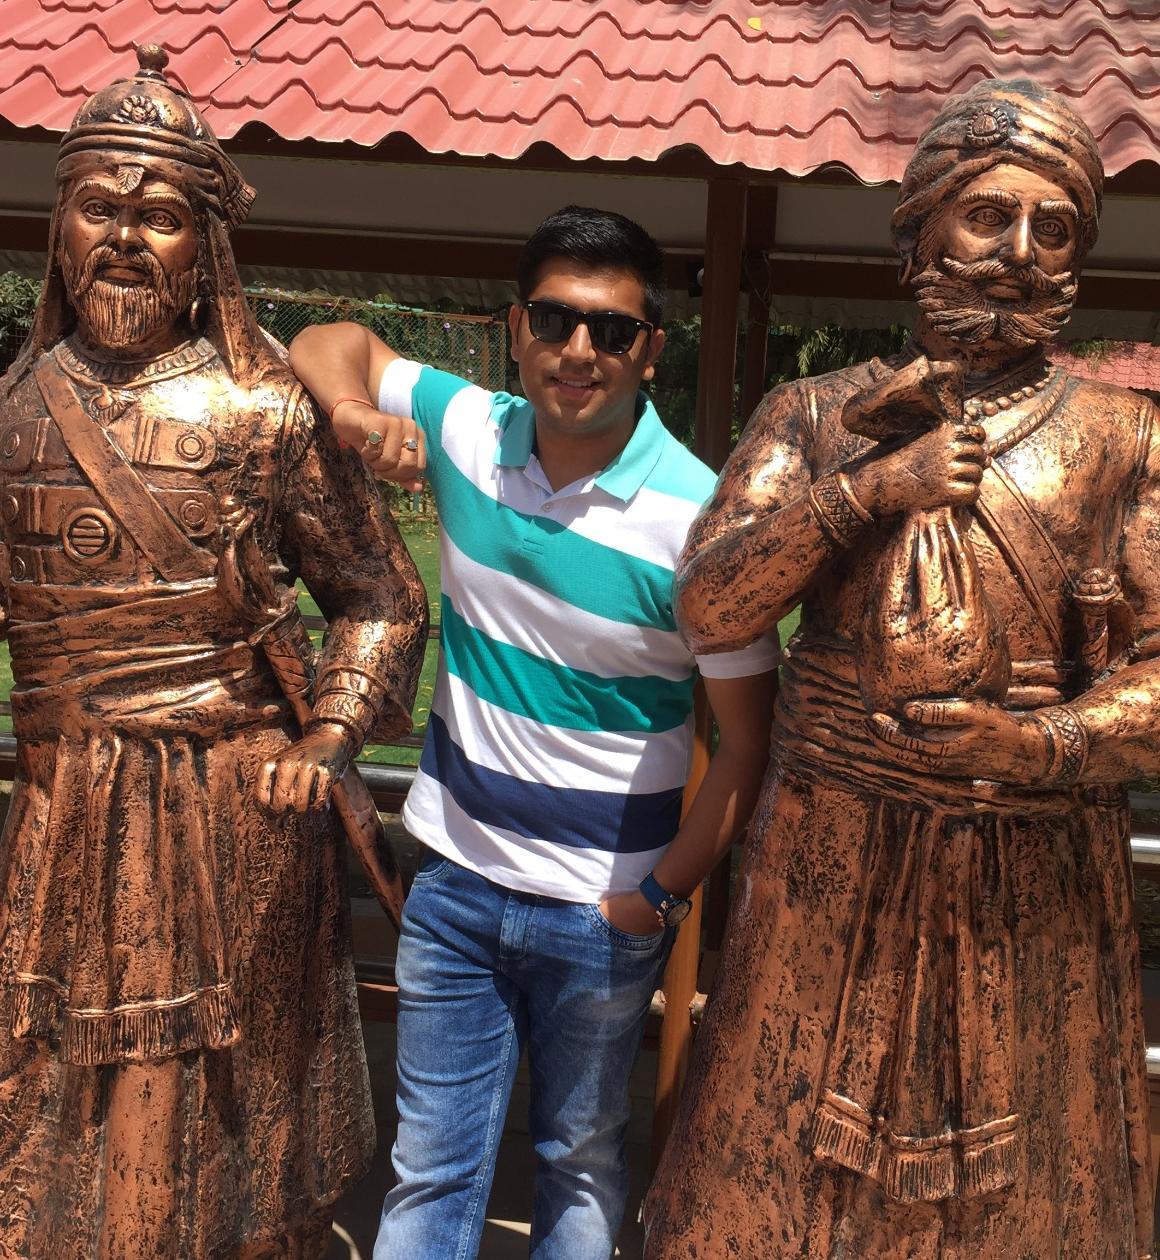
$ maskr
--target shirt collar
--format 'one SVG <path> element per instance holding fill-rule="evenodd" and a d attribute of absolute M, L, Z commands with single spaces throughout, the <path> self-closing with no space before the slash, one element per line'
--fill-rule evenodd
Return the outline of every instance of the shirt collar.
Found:
<path fill-rule="evenodd" d="M 664 445 L 665 429 L 650 398 L 641 391 L 637 401 L 637 422 L 627 444 L 595 479 L 595 484 L 608 493 L 626 502 L 642 487 L 656 465 Z M 496 466 L 526 467 L 533 451 L 535 432 L 534 408 L 527 400 L 501 392 L 495 395 L 492 406 L 492 418 L 501 431 L 493 461 Z"/>

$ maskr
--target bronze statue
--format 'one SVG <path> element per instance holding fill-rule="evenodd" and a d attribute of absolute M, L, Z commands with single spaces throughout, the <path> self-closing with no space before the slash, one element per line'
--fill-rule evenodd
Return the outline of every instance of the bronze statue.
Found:
<path fill-rule="evenodd" d="M 397 878 L 375 845 L 373 810 L 348 764 L 373 728 L 384 738 L 407 729 L 426 630 L 426 601 L 416 572 L 355 452 L 345 452 L 248 312 L 227 238 L 254 196 L 189 99 L 164 80 L 165 53 L 143 47 L 138 71 L 83 104 L 60 149 L 46 284 L 28 342 L 0 386 L 0 509 L 6 630 L 11 650 L 18 771 L 0 852 L 0 1254 L 7 1260 L 317 1260 L 328 1248 L 331 1203 L 367 1166 L 376 1144 L 352 969 L 342 819 L 388 905 L 398 905 Z M 313 654 L 295 605 L 299 577 L 330 619 L 310 706 Z"/>
<path fill-rule="evenodd" d="M 679 617 L 696 652 L 740 648 L 801 604 L 801 627 L 785 649 L 772 759 L 736 891 L 721 971 L 705 1015 L 681 1112 L 646 1207 L 649 1260 L 1138 1260 L 1153 1254 L 1144 1050 L 1124 784 L 1160 768 L 1160 415 L 1142 395 L 1067 376 L 1044 354 L 1074 302 L 1077 268 L 1096 236 L 1103 172 L 1093 135 L 1063 99 L 1028 82 L 984 82 L 948 102 L 919 141 L 903 181 L 892 229 L 920 310 L 912 342 L 898 357 L 775 388 L 756 411 L 688 542 L 678 574 Z"/>

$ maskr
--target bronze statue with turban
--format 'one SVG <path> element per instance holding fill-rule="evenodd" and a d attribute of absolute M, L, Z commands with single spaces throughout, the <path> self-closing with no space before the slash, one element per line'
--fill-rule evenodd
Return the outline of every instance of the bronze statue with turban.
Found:
<path fill-rule="evenodd" d="M 317 1260 L 328 1251 L 332 1203 L 366 1168 L 376 1144 L 353 978 L 343 826 L 358 833 L 357 782 L 348 764 L 366 739 L 406 732 L 426 635 L 426 602 L 415 568 L 356 454 L 343 451 L 252 316 L 239 281 L 228 237 L 254 196 L 187 96 L 166 81 L 161 49 L 141 48 L 138 72 L 86 100 L 61 145 L 46 281 L 28 341 L 0 386 L 0 577 L 14 680 L 12 710 L 19 766 L 0 848 L 0 1256 L 17 1260 Z M 330 626 L 318 660 L 296 610 L 299 579 L 326 613 Z"/>
<path fill-rule="evenodd" d="M 700 1028 L 681 1111 L 645 1209 L 648 1260 L 1148 1260 L 1153 1254 L 1146 1084 L 1125 785 L 1160 769 L 1160 413 L 1143 395 L 1068 376 L 1049 357 L 1075 297 L 1078 268 L 1096 238 L 1103 175 L 1095 139 L 1065 100 L 1029 82 L 984 81 L 948 101 L 916 143 L 892 222 L 904 280 L 920 305 L 911 343 L 896 357 L 776 387 L 756 410 L 688 541 L 678 572 L 678 619 L 696 652 L 741 648 L 800 606 L 800 627 L 785 648 L 771 766 L 751 828 L 719 973 Z"/>

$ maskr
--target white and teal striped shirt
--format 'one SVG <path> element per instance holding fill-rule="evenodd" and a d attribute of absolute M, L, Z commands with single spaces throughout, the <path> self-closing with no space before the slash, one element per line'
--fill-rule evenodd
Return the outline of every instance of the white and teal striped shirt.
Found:
<path fill-rule="evenodd" d="M 667 432 L 645 397 L 629 444 L 605 470 L 554 492 L 533 452 L 534 410 L 526 400 L 487 392 L 452 375 L 406 360 L 393 360 L 382 376 L 379 408 L 415 419 L 426 437 L 427 469 L 441 524 L 441 655 L 426 744 L 402 817 L 409 830 L 431 848 L 507 888 L 585 903 L 635 888 L 676 833 L 691 747 L 693 685 L 697 666 L 706 676 L 737 677 L 767 672 L 777 661 L 772 639 L 741 651 L 695 660 L 677 635 L 672 604 L 673 569 L 690 524 L 714 485 L 714 474 Z"/>

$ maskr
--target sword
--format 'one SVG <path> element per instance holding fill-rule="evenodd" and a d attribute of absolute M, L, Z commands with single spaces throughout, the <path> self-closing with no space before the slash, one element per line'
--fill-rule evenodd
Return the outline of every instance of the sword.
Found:
<path fill-rule="evenodd" d="M 314 680 L 314 651 L 299 612 L 293 589 L 281 600 L 253 530 L 256 515 L 232 494 L 221 499 L 219 515 L 222 546 L 218 563 L 218 587 L 226 604 L 248 625 L 255 627 L 248 640 L 252 646 L 261 648 L 295 717 L 303 731 L 312 714 L 310 690 Z M 375 895 L 396 928 L 400 928 L 404 895 L 399 872 L 371 794 L 353 762 L 333 787 L 330 800 Z"/>

